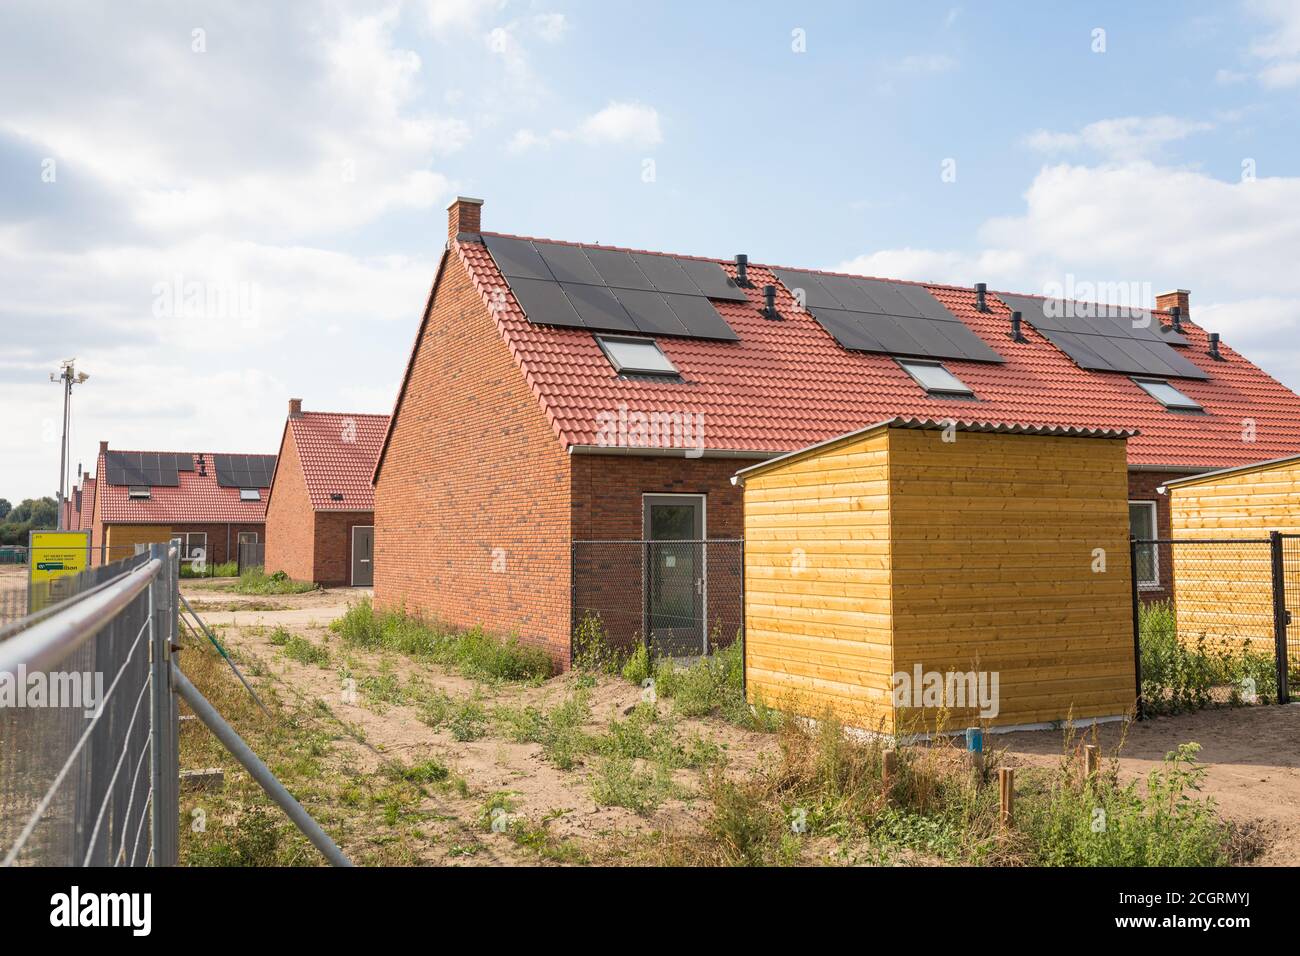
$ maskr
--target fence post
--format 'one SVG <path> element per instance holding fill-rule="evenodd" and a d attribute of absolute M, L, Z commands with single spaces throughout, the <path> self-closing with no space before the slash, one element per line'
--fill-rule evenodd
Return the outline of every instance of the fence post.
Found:
<path fill-rule="evenodd" d="M 1277 689 L 1277 700 L 1279 704 L 1289 704 L 1287 637 L 1288 615 L 1285 592 L 1285 568 L 1281 533 L 1277 530 L 1270 532 L 1270 539 L 1274 620 L 1275 654 Z"/>
<path fill-rule="evenodd" d="M 172 866 L 177 863 L 178 785 L 176 708 L 173 698 L 170 675 L 171 641 L 175 624 L 172 565 L 169 554 L 170 544 L 153 544 L 149 546 L 150 557 L 159 559 L 162 565 L 149 587 L 150 744 L 151 756 L 151 836 L 153 864 L 157 866 Z"/>
<path fill-rule="evenodd" d="M 1136 536 L 1130 534 L 1130 564 L 1132 617 L 1135 681 L 1135 716 L 1138 721 L 1143 718 L 1140 628 L 1139 589 L 1139 579 L 1137 567 L 1138 546 Z"/>
<path fill-rule="evenodd" d="M 651 542 L 648 538 L 644 543 L 643 604 L 643 641 L 646 651 L 647 662 L 652 660 L 651 618 L 651 584 L 653 576 L 652 553 Z"/>
<path fill-rule="evenodd" d="M 570 576 L 571 580 L 570 595 L 570 631 L 568 644 L 570 649 L 570 667 L 574 665 L 575 655 L 574 642 L 578 625 L 577 608 L 578 589 L 577 584 L 577 543 L 571 539 L 570 546 Z"/>

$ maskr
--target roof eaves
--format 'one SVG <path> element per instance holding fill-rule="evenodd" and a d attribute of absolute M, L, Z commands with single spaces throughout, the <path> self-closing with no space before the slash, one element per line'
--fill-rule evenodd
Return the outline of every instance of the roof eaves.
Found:
<path fill-rule="evenodd" d="M 1201 472 L 1197 474 L 1168 481 L 1162 484 L 1159 490 L 1163 493 L 1167 488 L 1184 486 L 1231 475 L 1248 473 L 1254 471 L 1264 471 L 1300 462 L 1300 454 L 1285 457 L 1210 471 Z"/>

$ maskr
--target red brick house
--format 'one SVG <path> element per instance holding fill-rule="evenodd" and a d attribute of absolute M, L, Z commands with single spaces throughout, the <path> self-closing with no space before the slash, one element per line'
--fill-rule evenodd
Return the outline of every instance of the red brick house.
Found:
<path fill-rule="evenodd" d="M 72 489 L 65 503 L 64 530 L 89 530 L 93 520 L 93 514 L 96 479 L 83 472 L 80 476 L 80 484 Z"/>
<path fill-rule="evenodd" d="M 374 488 L 370 480 L 390 416 L 370 414 L 303 412 L 301 399 L 291 399 L 267 506 L 265 566 L 268 573 L 283 571 L 295 580 L 312 581 L 325 586 L 369 586 L 373 581 Z"/>
<path fill-rule="evenodd" d="M 741 536 L 741 496 L 729 480 L 738 468 L 896 416 L 1140 430 L 1128 445 L 1135 531 L 1168 535 L 1168 507 L 1155 488 L 1176 476 L 1300 453 L 1300 398 L 1191 320 L 1187 291 L 1167 293 L 1130 322 L 1092 317 L 1093 306 L 946 285 L 875 280 L 779 267 L 547 241 L 481 231 L 481 201 L 460 198 L 450 206 L 448 235 L 375 471 L 376 603 L 407 606 L 459 624 L 479 624 L 545 646 L 563 663 L 578 614 L 575 542 L 596 539 L 721 539 Z M 1163 586 L 1157 569 L 1148 569 L 1153 594 Z"/>
<path fill-rule="evenodd" d="M 90 529 L 93 564 L 131 556 L 136 544 L 177 541 L 184 560 L 219 564 L 235 560 L 239 542 L 264 540 L 266 499 L 276 456 L 213 453 L 117 451 L 101 440 L 97 463 Z"/>

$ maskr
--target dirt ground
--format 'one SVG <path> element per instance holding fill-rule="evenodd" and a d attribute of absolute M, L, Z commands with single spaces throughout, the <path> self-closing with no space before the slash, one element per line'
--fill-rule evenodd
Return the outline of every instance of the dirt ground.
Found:
<path fill-rule="evenodd" d="M 478 697 L 487 709 L 497 705 L 553 707 L 574 691 L 573 674 L 534 686 L 486 686 L 399 655 L 346 648 L 327 625 L 367 590 L 336 589 L 296 595 L 240 597 L 207 580 L 182 584 L 193 607 L 262 681 L 272 681 L 282 695 L 313 706 L 326 705 L 348 730 L 337 735 L 328 760 L 371 774 L 396 759 L 409 766 L 433 754 L 454 768 L 468 786 L 464 795 L 442 794 L 435 799 L 437 822 L 413 850 L 411 863 L 495 864 L 536 861 L 503 834 L 487 832 L 481 824 L 485 795 L 505 795 L 513 815 L 543 821 L 552 838 L 597 845 L 612 834 L 662 829 L 696 812 L 699 775 L 695 770 L 674 771 L 679 793 L 645 816 L 620 807 L 598 806 L 591 796 L 591 766 L 562 771 L 543 758 L 539 744 L 521 744 L 489 734 L 475 740 L 457 740 L 447 729 L 428 727 L 415 707 L 367 693 L 348 695 L 344 674 L 366 686 L 367 680 L 443 693 L 461 699 Z M 1208 767 L 1203 793 L 1213 798 L 1224 818 L 1258 827 L 1266 848 L 1257 862 L 1264 865 L 1300 865 L 1300 705 L 1214 710 L 1129 724 L 1105 724 L 1096 730 L 1107 760 L 1118 756 L 1121 781 L 1142 778 L 1161 763 L 1165 754 L 1187 741 L 1201 744 L 1200 761 Z M 739 771 L 753 767 L 776 751 L 772 735 L 746 731 L 717 719 L 676 721 L 677 735 L 707 741 L 724 750 L 729 768 Z M 1005 762 L 1013 766 L 1048 765 L 1060 760 L 1064 743 L 1059 730 L 990 735 L 986 746 L 1006 751 Z M 618 678 L 602 678 L 590 688 L 591 718 L 585 729 L 597 734 L 630 711 L 642 697 L 640 689 Z M 329 664 L 293 661 L 270 638 L 279 626 L 327 650 Z M 366 834 L 356 834 L 344 849 L 365 858 Z"/>

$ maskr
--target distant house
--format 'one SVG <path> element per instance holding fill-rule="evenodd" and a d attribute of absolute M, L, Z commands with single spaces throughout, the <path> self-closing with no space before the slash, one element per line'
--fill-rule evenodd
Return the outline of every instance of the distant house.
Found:
<path fill-rule="evenodd" d="M 275 465 L 275 456 L 213 453 L 117 451 L 101 440 L 95 476 L 91 542 L 93 562 L 115 561 L 133 554 L 136 544 L 178 542 L 183 560 L 216 564 L 234 560 L 240 541 L 258 542 L 264 538 L 266 499 Z"/>
<path fill-rule="evenodd" d="M 446 245 L 417 333 L 376 472 L 376 604 L 417 609 L 459 623 L 518 633 L 565 661 L 579 612 L 575 569 L 585 541 L 741 538 L 742 496 L 729 480 L 738 469 L 896 416 L 1137 430 L 1127 449 L 1131 529 L 1141 537 L 1169 535 L 1168 501 L 1155 489 L 1180 476 L 1300 453 L 1300 398 L 1191 319 L 1189 293 L 1177 289 L 1116 316 L 1093 303 L 782 267 L 504 235 L 481 230 L 481 201 L 461 198 L 451 204 Z M 654 627 L 655 603 L 671 590 L 648 561 L 630 574 L 629 626 Z M 714 607 L 709 569 L 686 564 L 694 579 L 676 583 L 677 599 Z M 1148 593 L 1158 594 L 1167 578 L 1149 566 Z"/>
<path fill-rule="evenodd" d="M 80 476 L 80 484 L 72 489 L 64 504 L 65 510 L 63 528 L 67 530 L 89 530 L 93 520 L 93 514 L 96 479 L 83 472 Z"/>
<path fill-rule="evenodd" d="M 301 399 L 291 399 L 274 477 L 267 504 L 266 572 L 284 571 L 290 578 L 332 586 L 370 586 L 373 582 L 373 469 L 390 417 L 386 415 L 302 411 Z"/>

